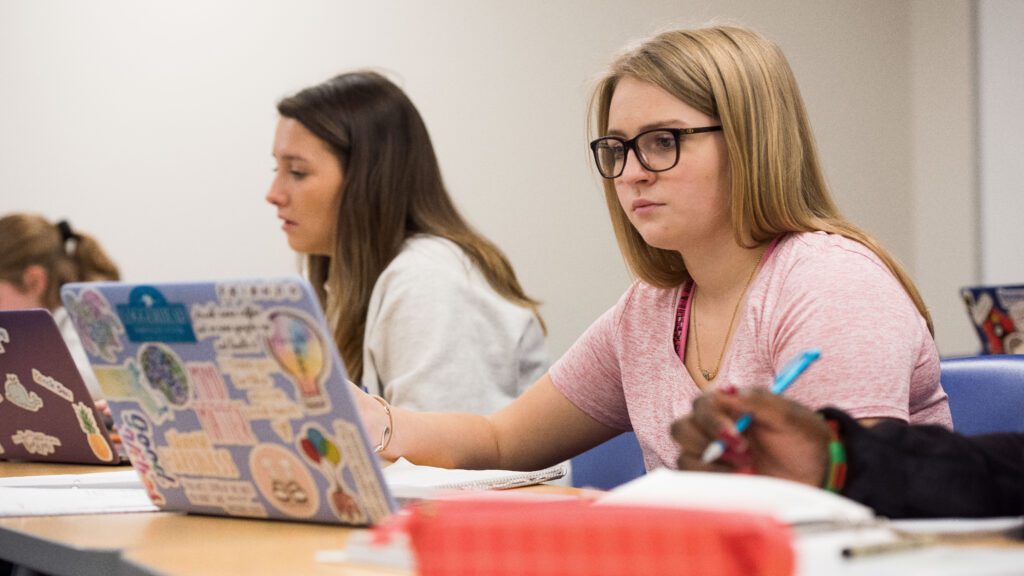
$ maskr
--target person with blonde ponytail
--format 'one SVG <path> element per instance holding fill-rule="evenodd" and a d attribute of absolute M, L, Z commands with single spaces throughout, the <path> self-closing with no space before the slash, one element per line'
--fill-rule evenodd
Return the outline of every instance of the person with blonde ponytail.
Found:
<path fill-rule="evenodd" d="M 65 283 L 89 281 L 118 281 L 119 269 L 94 237 L 75 229 L 65 220 L 53 222 L 39 215 L 17 213 L 0 217 L 0 310 L 12 310 L 30 308 L 46 308 L 52 313 L 89 390 L 96 399 L 102 398 L 100 390 L 76 331 L 68 315 L 61 305 L 60 289 Z"/>
<path fill-rule="evenodd" d="M 539 304 L 525 293 L 505 255 L 464 220 L 446 191 L 431 141 L 421 116 L 403 91 L 379 73 L 363 71 L 343 74 L 282 99 L 277 107 L 280 116 L 273 145 L 276 174 L 265 199 L 275 206 L 291 248 L 305 256 L 305 271 L 325 310 L 350 378 L 375 394 L 380 406 L 394 405 L 419 410 L 462 410 L 484 414 L 500 409 L 518 396 L 548 368 Z"/>
<path fill-rule="evenodd" d="M 592 152 L 621 252 L 636 280 L 616 304 L 600 317 L 553 367 L 517 401 L 489 418 L 383 411 L 370 398 L 357 397 L 371 437 L 387 428 L 390 442 L 383 455 L 431 465 L 471 468 L 534 469 L 561 461 L 629 429 L 638 436 L 647 468 L 678 466 L 679 450 L 669 432 L 674 421 L 686 416 L 704 391 L 768 387 L 789 359 L 809 348 L 820 349 L 820 358 L 787 390 L 786 397 L 815 409 L 830 405 L 869 425 L 885 419 L 952 426 L 947 397 L 939 384 L 939 359 L 927 310 L 906 272 L 874 239 L 841 216 L 826 187 L 804 105 L 788 61 L 776 45 L 745 27 L 718 26 L 661 33 L 620 54 L 598 81 L 591 104 Z"/>

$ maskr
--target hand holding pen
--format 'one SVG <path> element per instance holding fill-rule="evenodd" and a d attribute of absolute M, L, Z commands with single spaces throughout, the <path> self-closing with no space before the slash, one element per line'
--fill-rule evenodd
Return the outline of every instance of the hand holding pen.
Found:
<path fill-rule="evenodd" d="M 820 357 L 820 351 L 816 349 L 810 349 L 802 352 L 796 357 L 789 361 L 776 376 L 775 380 L 770 389 L 771 394 L 778 395 L 784 392 L 804 371 L 812 363 Z M 707 463 L 713 462 L 722 456 L 727 446 L 726 441 L 720 438 L 709 444 L 702 455 L 702 462 Z M 751 412 L 746 412 L 736 421 L 735 434 L 742 434 L 749 426 L 752 420 Z"/>
<path fill-rule="evenodd" d="M 708 392 L 695 402 L 693 412 L 673 425 L 672 434 L 681 449 L 678 465 L 681 470 L 692 470 L 726 472 L 746 471 L 798 481 L 813 485 L 821 485 L 827 465 L 828 427 L 815 413 L 778 395 L 819 355 L 815 349 L 803 353 L 779 372 L 772 388 L 756 387 L 740 391 L 733 389 Z M 705 455 L 717 440 L 724 450 L 721 458 L 704 461 Z"/>

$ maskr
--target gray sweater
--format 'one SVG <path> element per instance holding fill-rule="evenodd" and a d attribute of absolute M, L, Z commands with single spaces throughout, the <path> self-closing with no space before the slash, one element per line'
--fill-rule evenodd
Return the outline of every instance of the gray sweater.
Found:
<path fill-rule="evenodd" d="M 439 237 L 419 235 L 407 240 L 401 252 L 382 273 L 375 285 L 370 299 L 364 341 L 364 368 L 362 384 L 372 393 L 381 395 L 395 406 L 421 411 L 458 411 L 489 414 L 505 406 L 545 373 L 549 364 L 539 323 L 532 311 L 508 301 L 492 289 L 480 271 L 457 245 Z"/>

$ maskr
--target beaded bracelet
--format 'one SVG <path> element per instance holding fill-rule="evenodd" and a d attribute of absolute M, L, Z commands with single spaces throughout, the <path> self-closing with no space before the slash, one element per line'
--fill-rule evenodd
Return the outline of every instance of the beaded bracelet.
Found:
<path fill-rule="evenodd" d="M 384 451 L 388 446 L 391 440 L 393 431 L 393 417 L 391 408 L 387 401 L 381 397 L 374 394 L 372 397 L 382 405 L 385 411 L 388 421 L 382 433 L 380 443 L 374 448 L 374 452 L 378 454 Z"/>
<path fill-rule="evenodd" d="M 828 449 L 829 462 L 824 489 L 831 492 L 840 493 L 845 485 L 847 470 L 846 454 L 839 430 L 839 424 L 836 420 L 826 419 L 829 430 L 830 438 Z"/>

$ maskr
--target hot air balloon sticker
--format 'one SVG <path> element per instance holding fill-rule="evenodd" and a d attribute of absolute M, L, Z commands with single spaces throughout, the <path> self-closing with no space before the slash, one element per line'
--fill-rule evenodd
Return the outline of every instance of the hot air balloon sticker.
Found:
<path fill-rule="evenodd" d="M 355 524 L 362 524 L 368 521 L 365 513 L 353 495 L 354 491 L 349 488 L 343 476 L 343 457 L 336 444 L 319 429 L 313 426 L 307 426 L 304 431 L 299 442 L 303 455 L 322 470 L 331 484 L 329 492 L 329 501 L 337 516 L 347 522 Z"/>
<path fill-rule="evenodd" d="M 267 344 L 272 355 L 281 367 L 295 382 L 301 399 L 306 406 L 313 409 L 322 408 L 327 404 L 322 385 L 326 372 L 324 347 L 317 332 L 309 322 L 291 312 L 278 310 L 268 313 L 270 328 Z"/>

